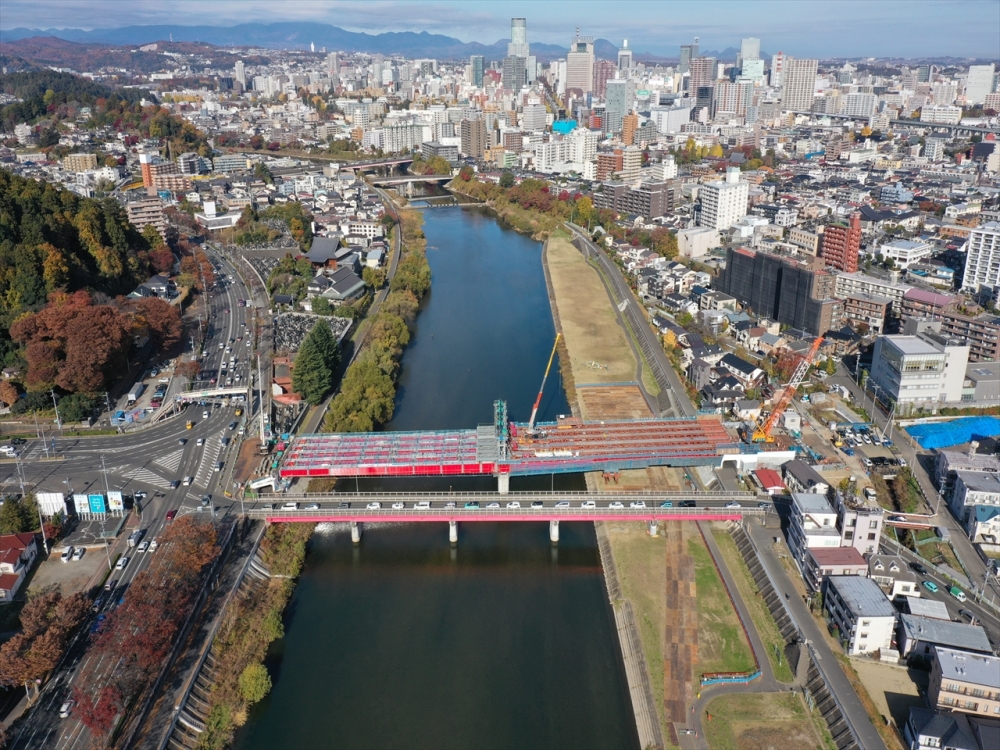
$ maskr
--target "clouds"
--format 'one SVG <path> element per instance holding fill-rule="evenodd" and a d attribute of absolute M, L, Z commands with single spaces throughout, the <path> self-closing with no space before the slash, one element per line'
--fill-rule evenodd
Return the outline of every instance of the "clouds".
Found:
<path fill-rule="evenodd" d="M 763 50 L 803 56 L 1000 56 L 1000 4 L 994 0 L 812 0 L 706 0 L 698 3 L 679 0 L 533 0 L 345 0 L 171 0 L 3 0 L 2 28 L 107 28 L 134 25 L 232 25 L 249 22 L 314 21 L 363 32 L 426 31 L 489 44 L 508 36 L 511 16 L 527 17 L 529 41 L 567 45 L 577 25 L 584 34 L 617 41 L 627 37 L 635 50 L 676 56 L 677 46 L 699 35 L 703 50 L 736 47 L 743 36 L 760 37 Z"/>

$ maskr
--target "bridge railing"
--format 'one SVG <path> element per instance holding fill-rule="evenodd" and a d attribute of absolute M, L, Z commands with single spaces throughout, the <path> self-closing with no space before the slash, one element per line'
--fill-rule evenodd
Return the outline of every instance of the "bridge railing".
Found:
<path fill-rule="evenodd" d="M 493 500 L 502 498 L 507 501 L 529 499 L 578 500 L 635 500 L 653 498 L 661 498 L 665 500 L 758 500 L 772 501 L 772 497 L 764 493 L 745 491 L 708 491 L 700 492 L 639 490 L 633 491 L 598 492 L 594 493 L 567 491 L 512 491 L 508 493 L 500 493 L 496 491 L 442 491 L 421 492 L 389 491 L 317 493 L 283 493 L 274 496 L 284 501 L 319 502 L 362 500 L 407 499 L 436 501 L 447 499 Z"/>
<path fill-rule="evenodd" d="M 313 510 L 251 508 L 244 511 L 250 518 L 262 518 L 278 521 L 285 519 L 329 518 L 334 517 L 342 521 L 424 521 L 429 520 L 452 521 L 493 519 L 500 521 L 505 519 L 546 521 L 551 520 L 582 521 L 609 520 L 664 520 L 671 519 L 710 520 L 722 515 L 735 521 L 741 517 L 765 515 L 766 510 L 754 508 L 729 509 L 720 507 L 684 508 L 665 509 L 656 507 L 642 508 L 551 508 L 481 508 L 467 509 L 459 506 L 454 508 L 433 507 L 426 509 L 407 508 L 395 510 L 384 508 L 378 510 L 362 508 L 317 509 Z"/>

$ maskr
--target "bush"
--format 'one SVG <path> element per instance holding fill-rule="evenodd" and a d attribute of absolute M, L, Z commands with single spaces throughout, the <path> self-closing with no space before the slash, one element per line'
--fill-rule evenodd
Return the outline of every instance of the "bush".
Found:
<path fill-rule="evenodd" d="M 53 407 L 51 396 L 47 391 L 40 391 L 36 392 L 29 392 L 21 399 L 11 406 L 11 414 L 21 414 L 39 411 L 47 411 Z"/>
<path fill-rule="evenodd" d="M 254 663 L 247 666 L 239 677 L 239 685 L 240 691 L 248 706 L 261 701 L 269 692 L 272 686 L 272 682 L 266 667 L 260 663 Z"/>

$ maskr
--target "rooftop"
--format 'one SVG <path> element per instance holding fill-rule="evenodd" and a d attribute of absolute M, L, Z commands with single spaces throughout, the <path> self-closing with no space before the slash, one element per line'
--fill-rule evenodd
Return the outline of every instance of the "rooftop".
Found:
<path fill-rule="evenodd" d="M 890 335 L 883 338 L 905 355 L 936 355 L 945 356 L 942 352 L 922 338 L 914 335 Z"/>
<path fill-rule="evenodd" d="M 945 603 L 939 600 L 925 599 L 918 596 L 908 596 L 903 598 L 905 598 L 910 614 L 922 617 L 950 621 L 950 616 Z"/>
<path fill-rule="evenodd" d="M 906 637 L 942 646 L 954 647 L 969 651 L 991 653 L 991 647 L 989 639 L 982 627 L 948 620 L 911 614 L 900 615 L 902 630 Z"/>
<path fill-rule="evenodd" d="M 867 563 L 859 551 L 853 547 L 839 547 L 837 548 L 809 548 L 808 552 L 819 566 L 823 567 L 828 566 L 853 566 L 866 567 Z"/>
<path fill-rule="evenodd" d="M 945 647 L 935 647 L 935 653 L 944 678 L 958 679 L 962 681 L 990 687 L 994 689 L 1000 689 L 1000 658 L 991 655 L 981 654 L 974 654 Z"/>
<path fill-rule="evenodd" d="M 834 588 L 855 616 L 874 617 L 896 617 L 896 610 L 875 581 L 859 576 L 832 576 L 828 579 L 828 585 Z"/>
<path fill-rule="evenodd" d="M 812 493 L 794 493 L 792 496 L 793 502 L 799 509 L 803 513 L 823 513 L 834 514 L 834 509 L 824 495 Z"/>

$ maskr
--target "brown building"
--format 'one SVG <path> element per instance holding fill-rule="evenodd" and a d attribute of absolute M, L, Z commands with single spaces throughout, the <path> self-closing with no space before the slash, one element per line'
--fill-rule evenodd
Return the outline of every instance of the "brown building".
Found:
<path fill-rule="evenodd" d="M 503 134 L 503 141 L 502 146 L 507 150 L 516 153 L 520 153 L 523 149 L 523 134 L 519 131 L 508 131 Z"/>
<path fill-rule="evenodd" d="M 152 225 L 162 237 L 165 237 L 166 227 L 166 221 L 164 217 L 162 201 L 157 197 L 148 197 L 140 200 L 131 201 L 126 204 L 126 209 L 129 221 L 141 231 L 147 226 Z"/>
<path fill-rule="evenodd" d="M 617 68 L 616 64 L 612 61 L 608 60 L 596 60 L 594 64 L 594 72 L 593 76 L 594 82 L 594 87 L 593 92 L 596 98 L 603 99 L 606 93 L 606 85 L 607 81 L 614 78 Z"/>
<path fill-rule="evenodd" d="M 642 182 L 638 188 L 632 189 L 623 182 L 606 182 L 602 187 L 602 191 L 593 195 L 594 207 L 612 209 L 623 213 L 640 215 L 646 218 L 655 218 L 669 212 L 673 207 L 673 189 L 668 182 Z"/>
<path fill-rule="evenodd" d="M 637 114 L 633 112 L 624 116 L 622 120 L 622 142 L 626 145 L 636 145 L 636 132 L 638 128 L 639 119 Z"/>
<path fill-rule="evenodd" d="M 823 231 L 820 255 L 825 262 L 840 270 L 850 273 L 856 272 L 858 268 L 858 258 L 862 233 L 861 228 L 860 213 L 855 213 L 850 217 L 849 224 L 837 223 L 827 225 Z"/>
<path fill-rule="evenodd" d="M 596 176 L 597 180 L 602 182 L 608 179 L 612 174 L 619 173 L 623 170 L 623 150 L 617 149 L 611 153 L 597 153 Z"/>
<path fill-rule="evenodd" d="M 868 331 L 873 334 L 882 334 L 893 302 L 888 298 L 862 294 L 852 294 L 844 298 L 844 317 L 851 324 L 855 326 L 862 323 L 868 327 Z"/>
<path fill-rule="evenodd" d="M 900 317 L 903 322 L 911 319 L 928 318 L 939 320 L 943 312 L 955 299 L 953 295 L 916 288 L 910 288 L 903 296 L 900 311 Z"/>
<path fill-rule="evenodd" d="M 973 316 L 966 315 L 954 309 L 946 309 L 941 312 L 940 319 L 942 324 L 941 333 L 964 340 L 970 347 L 969 362 L 1000 362 L 1000 316 L 984 314 Z"/>
<path fill-rule="evenodd" d="M 63 160 L 63 166 L 67 171 L 80 172 L 97 169 L 97 159 L 96 154 L 90 153 L 77 153 L 65 156 Z"/>
<path fill-rule="evenodd" d="M 480 119 L 473 120 L 463 120 L 460 125 L 461 145 L 461 151 L 463 155 L 470 156 L 478 159 L 482 158 L 487 147 L 487 129 L 485 121 Z"/>

